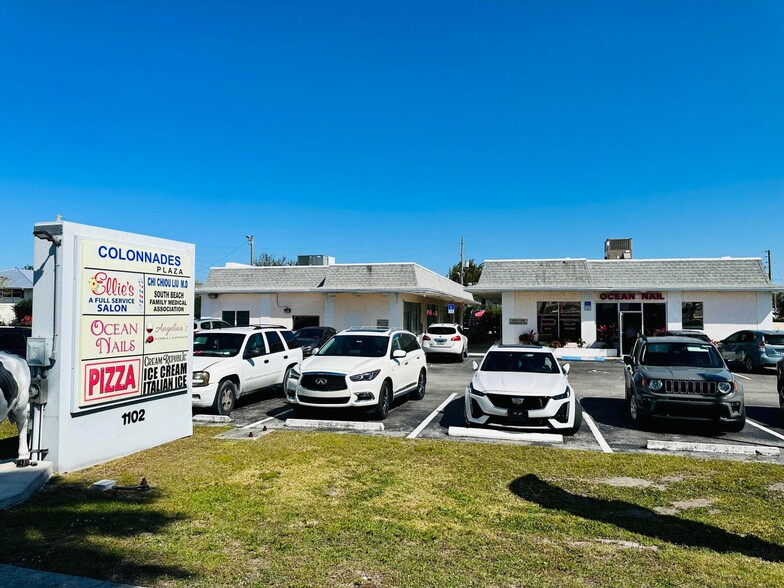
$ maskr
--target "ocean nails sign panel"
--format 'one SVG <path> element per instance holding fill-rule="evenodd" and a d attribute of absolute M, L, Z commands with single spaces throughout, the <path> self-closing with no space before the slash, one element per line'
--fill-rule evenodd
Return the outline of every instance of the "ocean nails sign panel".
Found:
<path fill-rule="evenodd" d="M 188 384 L 187 359 L 192 329 L 190 318 L 193 295 L 193 259 L 183 252 L 97 240 L 82 239 L 80 250 L 80 277 L 77 291 L 80 301 L 78 329 L 80 343 L 78 380 L 73 407 L 79 412 L 120 402 L 186 393 Z"/>

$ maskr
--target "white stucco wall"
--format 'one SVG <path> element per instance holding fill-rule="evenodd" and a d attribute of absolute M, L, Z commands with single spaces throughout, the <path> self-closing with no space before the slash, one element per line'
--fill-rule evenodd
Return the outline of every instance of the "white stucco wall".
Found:
<path fill-rule="evenodd" d="M 720 340 L 741 329 L 776 329 L 778 325 L 773 323 L 773 307 L 770 292 L 696 292 L 664 291 L 663 295 L 666 305 L 667 329 L 682 329 L 682 302 L 703 302 L 704 330 L 713 340 Z M 600 300 L 598 292 L 561 291 L 557 292 L 502 292 L 502 343 L 507 344 L 516 344 L 520 334 L 537 329 L 537 303 L 547 301 L 581 301 L 582 337 L 588 347 L 596 341 L 596 304 L 603 302 L 615 302 L 611 300 Z M 526 325 L 509 325 L 509 318 L 528 320 Z M 591 301 L 590 310 L 585 309 L 585 301 Z"/>

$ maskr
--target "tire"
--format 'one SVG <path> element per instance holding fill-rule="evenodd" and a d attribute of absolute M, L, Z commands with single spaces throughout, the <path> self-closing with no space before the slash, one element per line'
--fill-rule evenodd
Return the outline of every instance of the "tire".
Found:
<path fill-rule="evenodd" d="M 784 383 L 779 391 L 779 402 L 780 408 L 782 415 L 783 418 L 784 416 Z"/>
<path fill-rule="evenodd" d="M 754 371 L 755 366 L 754 365 L 752 357 L 750 355 L 746 355 L 743 360 L 743 365 L 745 370 L 750 373 Z"/>
<path fill-rule="evenodd" d="M 424 398 L 426 391 L 426 373 L 423 368 L 420 372 L 418 380 L 416 389 L 409 395 L 411 399 L 416 400 L 421 400 Z"/>
<path fill-rule="evenodd" d="M 287 395 L 287 384 L 291 371 L 292 367 L 288 367 L 285 371 L 281 385 L 281 389 L 284 397 L 288 396 Z"/>
<path fill-rule="evenodd" d="M 742 431 L 745 426 L 746 422 L 746 417 L 745 404 L 741 411 L 741 416 L 739 420 L 735 422 L 729 423 L 724 427 L 724 431 L 729 432 L 738 432 Z"/>
<path fill-rule="evenodd" d="M 463 349 L 460 354 L 458 360 L 459 363 L 464 363 L 464 360 L 466 356 L 466 351 L 467 350 Z"/>
<path fill-rule="evenodd" d="M 388 380 L 383 382 L 379 395 L 379 401 L 373 412 L 374 417 L 379 420 L 384 420 L 387 418 L 392 401 L 392 389 Z"/>
<path fill-rule="evenodd" d="M 627 399 L 627 407 L 630 418 L 634 426 L 639 427 L 643 426 L 647 421 L 647 420 L 639 411 L 636 398 L 636 395 L 632 392 Z"/>
<path fill-rule="evenodd" d="M 580 429 L 582 424 L 583 419 L 582 414 L 582 408 L 579 402 L 575 402 L 575 416 L 574 423 L 572 427 L 564 431 L 564 434 L 569 435 L 573 435 L 577 433 Z"/>
<path fill-rule="evenodd" d="M 217 414 L 227 416 L 232 412 L 235 407 L 237 390 L 236 385 L 230 380 L 224 380 L 220 384 L 213 403 L 212 409 Z"/>

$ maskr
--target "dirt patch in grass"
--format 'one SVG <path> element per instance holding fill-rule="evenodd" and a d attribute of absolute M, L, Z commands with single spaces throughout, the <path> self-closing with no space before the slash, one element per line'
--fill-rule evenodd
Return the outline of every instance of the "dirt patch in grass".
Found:
<path fill-rule="evenodd" d="M 612 478 L 601 479 L 597 480 L 599 483 L 615 487 L 624 488 L 653 488 L 659 490 L 664 490 L 666 486 L 654 482 L 650 480 L 630 477 L 614 477 Z"/>
<path fill-rule="evenodd" d="M 655 507 L 654 510 L 661 514 L 673 515 L 677 514 L 681 511 L 692 509 L 704 508 L 708 508 L 713 504 L 714 500 L 701 498 L 699 499 L 695 499 L 672 502 L 669 506 L 661 507 Z M 718 512 L 713 510 L 709 512 Z"/>

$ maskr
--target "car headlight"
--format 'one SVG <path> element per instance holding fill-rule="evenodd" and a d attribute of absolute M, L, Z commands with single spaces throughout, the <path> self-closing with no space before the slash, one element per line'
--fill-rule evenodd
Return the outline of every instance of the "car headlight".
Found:
<path fill-rule="evenodd" d="M 475 388 L 471 382 L 469 386 L 470 393 L 477 396 L 485 396 L 485 393 Z"/>
<path fill-rule="evenodd" d="M 208 372 L 193 372 L 192 379 L 192 386 L 197 387 L 208 386 L 210 377 Z"/>
<path fill-rule="evenodd" d="M 729 394 L 733 391 L 734 387 L 734 383 L 727 381 L 722 381 L 717 384 L 717 389 L 719 393 L 725 395 Z"/>
<path fill-rule="evenodd" d="M 301 373 L 295 368 L 291 368 L 290 372 L 289 373 L 289 378 L 297 380 L 301 378 Z"/>
<path fill-rule="evenodd" d="M 648 384 L 648 387 L 650 390 L 655 392 L 661 390 L 663 386 L 663 382 L 659 379 L 651 379 Z"/>
<path fill-rule="evenodd" d="M 355 382 L 364 381 L 370 381 L 374 379 L 379 374 L 381 370 L 377 369 L 372 371 L 366 372 L 359 374 L 353 375 L 349 377 L 350 380 Z"/>
<path fill-rule="evenodd" d="M 556 396 L 552 397 L 553 400 L 560 400 L 568 398 L 571 396 L 571 391 L 568 385 L 566 388 L 564 392 Z"/>

